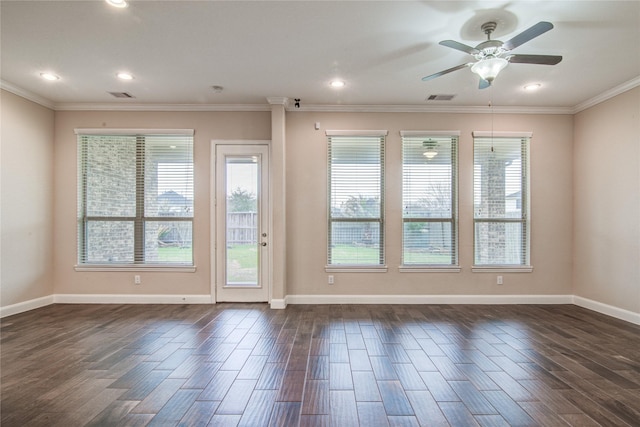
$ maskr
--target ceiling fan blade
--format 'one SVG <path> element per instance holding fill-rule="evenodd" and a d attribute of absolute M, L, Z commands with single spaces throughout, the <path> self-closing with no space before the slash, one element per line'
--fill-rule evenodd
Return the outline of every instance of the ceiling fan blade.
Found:
<path fill-rule="evenodd" d="M 439 72 L 422 78 L 422 81 L 427 81 L 432 79 L 449 73 L 466 67 L 470 65 L 472 63 L 466 63 Z"/>
<path fill-rule="evenodd" d="M 480 78 L 479 83 L 479 89 L 484 89 L 488 88 L 491 84 L 490 82 L 484 79 Z"/>
<path fill-rule="evenodd" d="M 503 48 L 508 51 L 513 49 L 550 30 L 554 28 L 553 24 L 545 21 L 541 21 L 511 39 L 503 44 Z"/>
<path fill-rule="evenodd" d="M 532 64 L 551 65 L 555 65 L 562 61 L 563 56 L 547 55 L 523 55 L 515 54 L 517 55 L 512 55 L 507 58 L 510 63 L 521 63 Z"/>
<path fill-rule="evenodd" d="M 453 40 L 446 40 L 439 42 L 439 44 L 448 47 L 467 53 L 472 55 L 480 52 L 479 51 L 479 50 L 475 48 Z"/>

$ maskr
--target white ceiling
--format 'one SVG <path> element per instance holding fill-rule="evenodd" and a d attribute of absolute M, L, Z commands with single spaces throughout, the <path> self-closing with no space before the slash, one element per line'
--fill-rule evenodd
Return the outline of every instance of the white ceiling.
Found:
<path fill-rule="evenodd" d="M 158 106 L 268 106 L 267 97 L 299 98 L 303 107 L 353 106 L 421 108 L 431 106 L 446 108 L 485 106 L 491 99 L 494 106 L 573 109 L 621 85 L 637 84 L 640 76 L 640 1 L 252 1 L 164 1 L 130 0 L 127 9 L 115 9 L 103 1 L 1 1 L 1 86 L 16 93 L 25 93 L 55 108 Z M 505 41 L 538 22 L 551 21 L 556 28 L 514 49 L 512 53 L 561 55 L 564 59 L 557 65 L 510 64 L 498 77 L 490 89 L 478 90 L 478 78 L 467 68 L 423 83 L 424 76 L 473 60 L 469 55 L 437 44 L 448 38 L 473 46 L 486 39 L 479 26 L 486 21 L 498 21 L 498 27 L 492 38 Z M 124 69 L 136 75 L 132 82 L 119 81 L 114 75 Z M 452 101 L 425 101 L 432 94 L 456 94 Z M 50 70 L 62 78 L 54 83 L 42 80 L 38 74 Z M 336 77 L 346 80 L 347 86 L 337 91 L 327 84 Z M 532 81 L 544 85 L 536 93 L 527 93 L 521 88 Z M 108 91 L 129 92 L 134 99 L 116 99 Z M 222 93 L 212 91 L 213 84 L 225 87 Z"/>

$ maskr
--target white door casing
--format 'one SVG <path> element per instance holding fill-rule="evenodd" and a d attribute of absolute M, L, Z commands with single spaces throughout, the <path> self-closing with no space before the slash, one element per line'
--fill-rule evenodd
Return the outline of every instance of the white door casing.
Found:
<path fill-rule="evenodd" d="M 270 266 L 271 250 L 270 243 L 269 162 L 269 148 L 268 141 L 212 141 L 212 177 L 211 238 L 212 256 L 211 289 L 213 300 L 217 302 L 269 302 L 271 297 L 271 271 Z"/>

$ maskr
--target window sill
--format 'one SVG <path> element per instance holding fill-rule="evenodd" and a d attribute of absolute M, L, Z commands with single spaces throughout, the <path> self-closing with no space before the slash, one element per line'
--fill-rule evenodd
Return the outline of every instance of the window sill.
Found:
<path fill-rule="evenodd" d="M 352 265 L 334 266 L 327 265 L 325 268 L 325 272 L 330 273 L 386 273 L 388 269 L 386 265 L 376 266 L 360 266 Z"/>
<path fill-rule="evenodd" d="M 191 273 L 196 272 L 196 266 L 176 265 L 177 266 L 161 265 L 115 265 L 87 264 L 79 265 L 74 266 L 74 270 L 78 272 L 130 272 L 134 271 L 145 272 L 160 272 Z"/>
<path fill-rule="evenodd" d="M 525 266 L 503 265 L 505 266 L 497 265 L 493 265 L 489 266 L 472 266 L 471 271 L 481 273 L 531 273 L 534 267 L 529 265 Z"/>
<path fill-rule="evenodd" d="M 461 272 L 461 267 L 456 265 L 448 266 L 437 266 L 417 265 L 413 266 L 409 265 L 403 265 L 398 267 L 398 271 L 402 273 L 457 273 Z"/>

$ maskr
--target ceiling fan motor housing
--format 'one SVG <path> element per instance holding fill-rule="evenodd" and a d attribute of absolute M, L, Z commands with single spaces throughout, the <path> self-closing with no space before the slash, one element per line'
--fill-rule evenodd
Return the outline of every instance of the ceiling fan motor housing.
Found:
<path fill-rule="evenodd" d="M 499 40 L 491 40 L 491 34 L 497 27 L 496 22 L 486 22 L 481 26 L 481 30 L 487 35 L 487 40 L 477 45 L 476 48 L 479 52 L 473 56 L 478 60 L 480 60 L 489 57 L 498 56 L 506 51 L 502 48 L 503 42 Z"/>
<path fill-rule="evenodd" d="M 502 47 L 504 42 L 497 40 L 488 40 L 481 43 L 475 48 L 480 52 L 474 55 L 476 59 L 480 60 L 484 58 L 494 56 L 498 56 L 506 51 Z"/>

